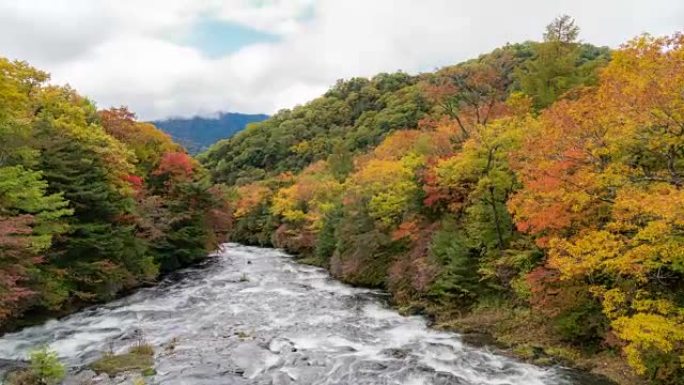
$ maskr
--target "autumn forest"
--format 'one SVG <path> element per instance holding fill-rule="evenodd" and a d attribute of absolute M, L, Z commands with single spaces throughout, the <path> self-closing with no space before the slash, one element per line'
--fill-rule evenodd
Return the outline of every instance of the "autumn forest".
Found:
<path fill-rule="evenodd" d="M 194 158 L 152 124 L 141 122 L 125 107 L 102 110 L 71 88 L 48 84 L 48 75 L 22 62 L 0 61 L 0 324 L 10 330 L 38 318 L 64 314 L 89 304 L 105 301 L 155 281 L 162 274 L 197 262 L 225 241 L 282 248 L 303 262 L 327 268 L 334 277 L 350 284 L 385 289 L 402 313 L 426 315 L 437 328 L 487 334 L 519 357 L 541 364 L 561 364 L 594 371 L 624 384 L 683 384 L 684 364 L 684 35 L 638 36 L 614 50 L 581 41 L 580 28 L 565 15 L 548 25 L 541 41 L 509 44 L 476 58 L 431 72 L 414 75 L 400 72 L 340 81 L 318 98 L 249 126 L 231 138 L 221 141 Z"/>
<path fill-rule="evenodd" d="M 160 273 L 173 270 L 203 258 L 224 238 L 226 216 L 223 208 L 226 203 L 222 188 L 211 184 L 206 170 L 168 136 L 149 124 L 136 121 L 134 115 L 123 107 L 97 111 L 91 102 L 68 87 L 46 85 L 48 75 L 21 62 L 12 62 L 2 59 L 0 63 L 0 240 L 0 325 L 16 327 L 23 314 L 38 317 L 69 312 L 91 303 L 112 299 L 122 292 L 153 282 Z"/>

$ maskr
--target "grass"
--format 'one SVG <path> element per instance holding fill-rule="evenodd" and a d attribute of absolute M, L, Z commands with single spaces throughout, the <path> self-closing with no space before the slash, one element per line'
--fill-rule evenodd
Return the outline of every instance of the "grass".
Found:
<path fill-rule="evenodd" d="M 98 373 L 106 373 L 110 376 L 114 376 L 119 373 L 129 371 L 141 371 L 145 376 L 154 374 L 153 363 L 154 365 L 154 350 L 152 346 L 148 344 L 140 344 L 129 349 L 126 353 L 120 354 L 106 354 L 101 358 L 90 365 L 91 369 Z"/>
<path fill-rule="evenodd" d="M 584 370 L 595 374 L 602 375 L 622 385 L 641 385 L 645 382 L 634 375 L 621 357 L 605 352 L 598 354 L 587 354 L 576 347 L 563 342 L 541 317 L 528 309 L 519 309 L 503 304 L 495 306 L 480 306 L 465 314 L 458 314 L 442 312 L 438 320 L 437 327 L 442 329 L 453 330 L 463 333 L 482 333 L 492 336 L 500 345 L 517 358 L 540 365 L 548 365 L 559 364 Z"/>
<path fill-rule="evenodd" d="M 8 373 L 4 380 L 4 384 L 9 385 L 40 385 L 41 383 L 39 378 L 35 374 L 28 370 L 20 370 Z"/>

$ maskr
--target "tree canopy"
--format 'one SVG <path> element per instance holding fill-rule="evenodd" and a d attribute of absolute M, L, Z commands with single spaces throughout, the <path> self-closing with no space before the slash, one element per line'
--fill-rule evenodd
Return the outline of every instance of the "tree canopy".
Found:
<path fill-rule="evenodd" d="M 5 326 L 25 314 L 59 313 L 95 301 L 110 299 L 120 292 L 154 280 L 160 271 L 183 266 L 202 258 L 216 246 L 227 225 L 222 208 L 226 201 L 225 191 L 211 185 L 206 171 L 168 136 L 150 124 L 138 122 L 133 114 L 124 107 L 98 111 L 92 103 L 72 89 L 47 84 L 48 75 L 24 63 L 0 58 L 0 325 Z"/>
<path fill-rule="evenodd" d="M 445 324 L 466 313 L 481 314 L 511 310 L 504 322 L 515 330 L 535 328 L 544 349 L 594 357 L 608 353 L 616 357 L 636 375 L 655 384 L 678 384 L 683 375 L 684 323 L 682 185 L 684 114 L 684 48 L 681 34 L 659 38 L 641 35 L 615 51 L 579 42 L 579 28 L 571 17 L 560 16 L 547 27 L 543 41 L 508 45 L 472 60 L 416 76 L 399 73 L 339 82 L 323 96 L 293 110 L 285 110 L 226 141 L 220 142 L 199 158 L 216 180 L 232 185 L 233 241 L 281 247 L 326 268 L 347 282 L 389 289 L 397 305 L 426 312 Z"/>

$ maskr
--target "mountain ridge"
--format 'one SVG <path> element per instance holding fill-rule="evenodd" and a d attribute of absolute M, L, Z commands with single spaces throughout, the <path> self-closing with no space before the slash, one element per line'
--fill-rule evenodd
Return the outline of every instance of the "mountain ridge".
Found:
<path fill-rule="evenodd" d="M 154 120 L 150 122 L 168 134 L 175 140 L 183 145 L 190 153 L 195 154 L 204 150 L 217 141 L 228 138 L 245 128 L 248 124 L 262 121 L 270 117 L 265 114 L 249 114 L 234 112 L 224 112 L 220 111 L 215 117 L 208 117 L 197 115 L 190 117 L 171 117 L 164 119 Z"/>

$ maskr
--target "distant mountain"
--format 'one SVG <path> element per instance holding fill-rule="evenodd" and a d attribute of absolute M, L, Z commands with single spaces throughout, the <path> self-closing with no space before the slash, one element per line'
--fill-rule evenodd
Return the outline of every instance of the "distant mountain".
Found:
<path fill-rule="evenodd" d="M 268 115 L 260 114 L 220 113 L 216 118 L 208 118 L 196 116 L 191 118 L 172 118 L 154 121 L 152 123 L 162 130 L 171 135 L 174 140 L 182 144 L 191 154 L 195 154 L 207 149 L 211 145 L 219 140 L 231 137 L 232 135 L 241 130 L 249 123 L 262 121 L 268 118 Z"/>

